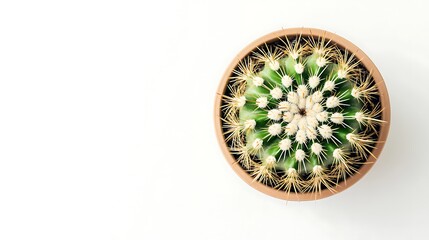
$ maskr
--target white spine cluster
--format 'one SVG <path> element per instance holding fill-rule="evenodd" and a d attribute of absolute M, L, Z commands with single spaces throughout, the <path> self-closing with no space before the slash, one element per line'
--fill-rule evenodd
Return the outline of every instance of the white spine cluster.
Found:
<path fill-rule="evenodd" d="M 283 112 L 291 110 L 290 109 L 290 103 L 286 101 L 283 101 L 279 103 L 278 108 L 279 110 Z"/>
<path fill-rule="evenodd" d="M 306 157 L 306 153 L 301 149 L 299 149 L 295 152 L 295 156 L 296 160 L 301 162 L 304 161 L 305 157 Z"/>
<path fill-rule="evenodd" d="M 258 97 L 260 98 L 256 99 L 256 103 L 259 108 L 264 108 L 266 107 L 268 103 L 268 99 L 265 97 Z"/>
<path fill-rule="evenodd" d="M 343 160 L 343 151 L 339 148 L 338 148 L 333 151 L 333 155 L 334 159 L 339 160 Z"/>
<path fill-rule="evenodd" d="M 360 123 L 364 122 L 364 113 L 360 112 L 356 112 L 355 115 L 356 122 L 357 121 Z"/>
<path fill-rule="evenodd" d="M 294 68 L 297 74 L 302 74 L 304 71 L 304 67 L 302 63 L 298 63 L 294 65 Z"/>
<path fill-rule="evenodd" d="M 245 121 L 244 124 L 244 129 L 248 130 L 246 129 L 252 130 L 254 129 L 256 125 L 256 121 L 253 119 L 249 119 Z"/>
<path fill-rule="evenodd" d="M 276 71 L 280 68 L 280 64 L 277 60 L 273 60 L 269 62 L 269 66 L 272 70 Z"/>
<path fill-rule="evenodd" d="M 276 123 L 269 126 L 268 131 L 271 136 L 276 136 L 280 134 L 281 132 L 282 134 L 282 128 L 281 124 L 277 123 Z"/>
<path fill-rule="evenodd" d="M 323 89 L 323 91 L 333 91 L 335 87 L 335 83 L 333 81 L 329 80 L 325 82 Z"/>
<path fill-rule="evenodd" d="M 283 76 L 281 80 L 282 80 L 282 85 L 286 87 L 290 87 L 292 84 L 293 80 L 290 76 L 286 75 L 284 76 Z"/>
<path fill-rule="evenodd" d="M 246 98 L 245 96 L 242 96 L 234 98 L 234 101 L 237 108 L 240 108 L 244 106 L 246 102 Z"/>
<path fill-rule="evenodd" d="M 292 145 L 292 141 L 289 139 L 288 138 L 281 140 L 279 143 L 279 148 L 284 151 L 286 151 L 290 149 Z"/>
<path fill-rule="evenodd" d="M 263 140 L 258 138 L 254 140 L 252 144 L 252 147 L 257 150 L 261 149 L 263 145 Z"/>
<path fill-rule="evenodd" d="M 323 125 L 318 128 L 318 129 L 321 136 L 325 139 L 330 139 L 332 136 L 333 131 L 332 128 L 327 125 Z"/>
<path fill-rule="evenodd" d="M 340 101 L 338 97 L 334 96 L 329 97 L 326 101 L 326 104 L 327 108 L 334 108 L 339 106 L 340 105 Z"/>
<path fill-rule="evenodd" d="M 283 92 L 282 91 L 279 87 L 277 87 L 273 88 L 270 92 L 271 96 L 275 99 L 279 99 L 283 96 Z"/>
<path fill-rule="evenodd" d="M 268 111 L 267 117 L 272 120 L 277 121 L 281 119 L 282 117 L 282 112 L 280 110 L 276 109 L 272 109 Z"/>
<path fill-rule="evenodd" d="M 317 143 L 313 143 L 311 147 L 311 151 L 316 155 L 320 155 L 323 149 L 321 145 L 322 144 Z"/>
<path fill-rule="evenodd" d="M 295 92 L 289 92 L 287 96 L 288 103 L 289 101 L 292 104 L 298 104 L 299 99 L 299 95 Z"/>
<path fill-rule="evenodd" d="M 344 120 L 344 117 L 342 113 L 336 112 L 332 114 L 330 118 L 331 122 L 338 124 L 342 124 Z"/>
<path fill-rule="evenodd" d="M 292 121 L 294 117 L 294 114 L 291 112 L 284 112 L 283 115 L 283 121 L 288 123 Z"/>
<path fill-rule="evenodd" d="M 297 91 L 296 91 L 298 96 L 300 99 L 304 99 L 305 101 L 305 96 L 306 98 L 308 94 L 308 90 L 306 86 L 307 85 L 300 85 L 297 87 Z"/>
<path fill-rule="evenodd" d="M 267 165 L 271 165 L 275 164 L 276 160 L 277 159 L 273 156 L 268 156 L 266 159 L 266 161 Z"/>
<path fill-rule="evenodd" d="M 323 67 L 325 66 L 327 62 L 325 58 L 323 57 L 319 57 L 316 59 L 316 63 L 319 67 Z"/>
<path fill-rule="evenodd" d="M 263 85 L 264 81 L 265 80 L 261 77 L 257 76 L 253 78 L 253 84 L 258 87 Z"/>
<path fill-rule="evenodd" d="M 309 79 L 309 85 L 311 89 L 312 89 L 316 88 L 319 84 L 320 82 L 320 78 L 317 76 L 311 76 Z"/>
<path fill-rule="evenodd" d="M 298 130 L 298 126 L 294 123 L 290 123 L 286 125 L 285 131 L 288 136 L 294 135 L 297 131 Z"/>
<path fill-rule="evenodd" d="M 339 79 L 343 79 L 346 78 L 347 74 L 347 71 L 342 69 L 340 69 L 339 71 L 338 69 L 337 75 Z"/>

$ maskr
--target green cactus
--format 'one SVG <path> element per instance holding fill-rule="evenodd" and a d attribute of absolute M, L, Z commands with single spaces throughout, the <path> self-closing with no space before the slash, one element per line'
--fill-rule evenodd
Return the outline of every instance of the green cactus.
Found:
<path fill-rule="evenodd" d="M 228 84 L 228 89 L 224 94 L 222 110 L 224 135 L 231 151 L 241 165 L 255 180 L 288 193 L 319 193 L 324 187 L 334 191 L 334 186 L 348 177 L 357 173 L 361 165 L 366 162 L 377 140 L 382 110 L 379 103 L 379 93 L 370 72 L 362 66 L 352 53 L 323 38 L 314 38 L 310 36 L 299 36 L 292 38 L 283 38 L 278 41 L 260 46 L 250 55 L 241 60 L 235 69 Z"/>

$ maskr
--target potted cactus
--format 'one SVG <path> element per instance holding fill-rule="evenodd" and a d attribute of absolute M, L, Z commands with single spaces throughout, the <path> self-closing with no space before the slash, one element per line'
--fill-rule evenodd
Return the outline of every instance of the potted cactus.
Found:
<path fill-rule="evenodd" d="M 220 145 L 229 163 L 242 179 L 255 188 L 274 197 L 289 200 L 314 200 L 329 196 L 350 186 L 363 176 L 371 167 L 381 152 L 388 133 L 390 116 L 390 107 L 387 91 L 381 75 L 369 58 L 352 43 L 332 33 L 316 29 L 300 28 L 281 30 L 262 37 L 246 47 L 230 65 L 224 75 L 218 89 L 215 106 L 215 126 Z"/>

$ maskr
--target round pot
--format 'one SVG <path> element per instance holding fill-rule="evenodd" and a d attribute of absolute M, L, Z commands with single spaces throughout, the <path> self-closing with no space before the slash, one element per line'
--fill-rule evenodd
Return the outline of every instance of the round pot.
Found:
<path fill-rule="evenodd" d="M 324 198 L 340 192 L 350 187 L 365 175 L 375 163 L 383 148 L 388 134 L 390 123 L 390 106 L 388 93 L 382 77 L 380 73 L 374 64 L 365 53 L 352 43 L 345 39 L 333 33 L 318 29 L 310 28 L 290 28 L 274 32 L 264 36 L 251 43 L 240 52 L 229 65 L 224 74 L 220 82 L 215 99 L 214 116 L 215 129 L 218 141 L 224 155 L 227 161 L 232 168 L 244 181 L 257 190 L 276 198 L 287 200 L 300 201 L 312 200 Z M 346 181 L 340 182 L 333 190 L 323 189 L 320 194 L 308 193 L 293 193 L 287 194 L 283 191 L 268 186 L 254 180 L 237 162 L 235 158 L 230 152 L 224 136 L 222 128 L 221 113 L 222 96 L 225 91 L 232 73 L 240 61 L 257 47 L 265 43 L 269 43 L 277 40 L 281 37 L 296 36 L 298 35 L 319 37 L 323 37 L 354 54 L 356 57 L 366 69 L 370 70 L 379 91 L 381 108 L 384 109 L 381 115 L 381 119 L 385 122 L 380 126 L 378 140 L 367 160 L 367 164 L 363 164 L 360 168 L 358 173 L 348 177 Z"/>

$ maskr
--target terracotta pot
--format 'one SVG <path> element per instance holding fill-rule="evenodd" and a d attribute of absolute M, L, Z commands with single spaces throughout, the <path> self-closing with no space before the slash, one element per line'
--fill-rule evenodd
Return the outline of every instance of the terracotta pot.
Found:
<path fill-rule="evenodd" d="M 370 169 L 376 161 L 382 150 L 388 134 L 390 123 L 390 105 L 388 93 L 382 77 L 380 73 L 374 64 L 365 53 L 352 43 L 345 39 L 333 33 L 318 29 L 310 28 L 290 28 L 271 33 L 260 38 L 250 44 L 239 53 L 230 64 L 224 74 L 219 85 L 215 99 L 214 114 L 215 129 L 218 141 L 225 157 L 229 164 L 238 175 L 247 183 L 254 188 L 273 197 L 288 200 L 299 201 L 312 200 L 324 198 L 340 192 L 350 187 L 365 175 Z M 367 160 L 368 164 L 364 164 L 359 170 L 359 172 L 347 178 L 347 180 L 340 183 L 334 188 L 336 192 L 332 192 L 327 189 L 322 190 L 321 194 L 307 193 L 287 194 L 283 191 L 272 188 L 254 180 L 236 161 L 233 155 L 231 154 L 225 141 L 221 126 L 222 124 L 220 114 L 222 96 L 228 83 L 230 75 L 241 59 L 242 59 L 258 46 L 262 44 L 278 40 L 278 38 L 286 36 L 295 36 L 300 34 L 307 36 L 312 35 L 316 37 L 324 37 L 331 40 L 339 46 L 355 54 L 355 57 L 361 61 L 365 68 L 372 71 L 372 74 L 380 93 L 381 106 L 384 110 L 381 115 L 382 120 L 387 121 L 380 128 L 378 143 L 376 145 L 372 153 L 376 157 L 370 156 Z"/>

